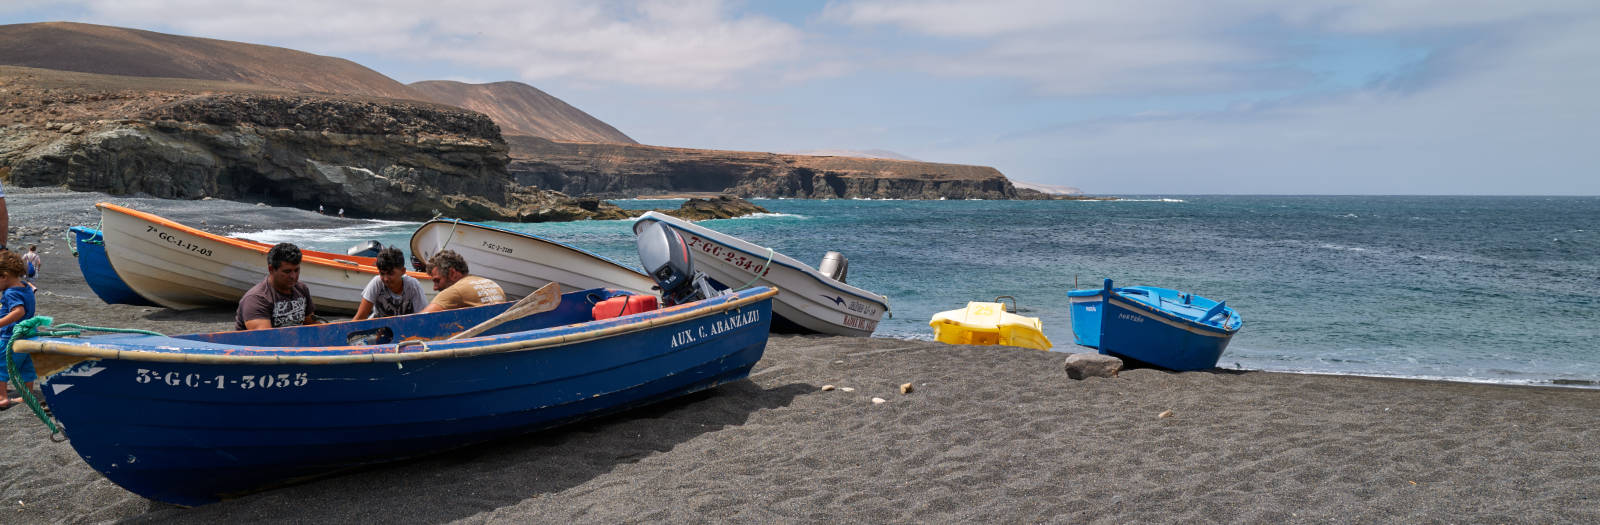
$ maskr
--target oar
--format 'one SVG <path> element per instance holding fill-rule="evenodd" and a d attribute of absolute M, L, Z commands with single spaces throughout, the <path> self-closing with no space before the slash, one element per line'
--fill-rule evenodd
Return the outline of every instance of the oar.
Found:
<path fill-rule="evenodd" d="M 522 318 L 533 314 L 550 311 L 557 307 L 561 301 L 561 294 L 559 284 L 552 281 L 519 301 L 502 313 L 464 331 L 451 336 L 446 340 L 456 340 L 475 336 L 506 322 Z"/>

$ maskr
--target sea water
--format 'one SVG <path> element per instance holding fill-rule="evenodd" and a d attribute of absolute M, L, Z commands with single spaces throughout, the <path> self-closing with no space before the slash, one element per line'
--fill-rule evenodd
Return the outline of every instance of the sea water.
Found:
<path fill-rule="evenodd" d="M 1000 296 L 1014 296 L 1022 315 L 1039 317 L 1057 351 L 1091 351 L 1073 344 L 1066 291 L 1075 288 L 1097 288 L 1106 277 L 1120 285 L 1146 285 L 1177 289 L 1229 303 L 1246 321 L 1218 364 L 1228 368 L 1539 384 L 1596 384 L 1600 373 L 1600 197 L 1222 196 L 1171 196 L 1099 201 L 753 200 L 774 213 L 700 224 L 773 249 L 815 266 L 827 251 L 839 251 L 849 259 L 848 283 L 890 297 L 891 313 L 880 323 L 876 337 L 931 339 L 931 315 Z M 638 268 L 630 220 L 535 224 L 489 223 L 570 244 Z M 373 222 L 360 227 L 328 231 L 269 231 L 243 235 L 265 241 L 291 241 L 337 253 L 368 238 L 406 247 L 417 222 Z M 627 209 L 675 208 L 681 200 L 615 201 Z"/>

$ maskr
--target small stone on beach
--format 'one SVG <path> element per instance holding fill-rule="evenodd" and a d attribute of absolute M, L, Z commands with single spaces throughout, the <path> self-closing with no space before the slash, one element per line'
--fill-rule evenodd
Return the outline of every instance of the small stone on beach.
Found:
<path fill-rule="evenodd" d="M 1174 415 L 1173 410 L 1167 410 L 1158 414 L 1158 418 L 1168 418 Z"/>
<path fill-rule="evenodd" d="M 824 385 L 821 387 L 821 391 L 831 391 L 835 389 L 834 385 L 828 384 L 830 385 Z"/>
<path fill-rule="evenodd" d="M 898 386 L 902 394 L 908 394 L 913 391 L 913 387 L 912 383 L 905 383 Z"/>
<path fill-rule="evenodd" d="M 845 392 L 853 392 L 855 389 L 851 387 L 842 387 L 841 390 Z"/>
<path fill-rule="evenodd" d="M 1080 380 L 1090 377 L 1116 378 L 1123 365 L 1122 360 L 1113 356 L 1091 353 L 1072 353 L 1065 361 L 1064 368 L 1070 379 Z"/>
<path fill-rule="evenodd" d="M 877 397 L 873 397 L 871 401 L 875 404 L 881 404 L 886 403 L 886 400 L 882 398 Z"/>

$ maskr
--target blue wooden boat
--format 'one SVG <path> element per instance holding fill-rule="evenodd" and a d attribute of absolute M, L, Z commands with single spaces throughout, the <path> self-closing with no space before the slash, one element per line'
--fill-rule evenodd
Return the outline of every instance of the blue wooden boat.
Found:
<path fill-rule="evenodd" d="M 1114 288 L 1109 278 L 1101 289 L 1069 291 L 1071 326 L 1077 344 L 1096 348 L 1103 354 L 1113 355 L 1172 370 L 1183 371 L 1213 368 L 1232 337 L 1243 325 L 1242 317 L 1225 303 L 1170 289 L 1145 286 Z"/>
<path fill-rule="evenodd" d="M 82 275 L 93 292 L 107 304 L 124 304 L 144 306 L 159 306 L 133 291 L 114 270 L 106 254 L 102 233 L 98 230 L 74 225 L 69 231 L 73 239 L 75 253 Z"/>
<path fill-rule="evenodd" d="M 399 459 L 551 427 L 584 418 L 669 399 L 744 378 L 762 355 L 770 332 L 772 288 L 758 287 L 733 294 L 610 319 L 593 320 L 591 303 L 629 292 L 595 289 L 565 294 L 554 309 L 507 322 L 473 338 L 438 340 L 506 311 L 508 303 L 452 311 L 280 329 L 164 337 L 122 334 L 81 338 L 38 338 L 16 342 L 15 349 L 33 355 L 46 397 L 73 447 L 88 464 L 122 487 L 149 499 L 190 506 L 352 467 Z M 347 345 L 352 333 L 387 335 L 376 344 Z"/>

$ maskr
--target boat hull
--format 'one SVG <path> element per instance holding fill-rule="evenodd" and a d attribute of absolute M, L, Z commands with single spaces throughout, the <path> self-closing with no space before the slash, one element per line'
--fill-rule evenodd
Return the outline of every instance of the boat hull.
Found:
<path fill-rule="evenodd" d="M 659 222 L 679 232 L 687 243 L 695 268 L 724 287 L 739 287 L 748 284 L 774 287 L 783 291 L 774 301 L 775 326 L 789 327 L 797 332 L 858 337 L 870 336 L 889 307 L 886 297 L 828 278 L 810 266 L 761 246 L 680 219 L 655 212 L 647 212 L 635 222 L 635 231 L 645 222 Z"/>
<path fill-rule="evenodd" d="M 410 242 L 412 252 L 425 260 L 443 249 L 455 250 L 469 263 L 470 273 L 495 281 L 512 298 L 523 297 L 547 283 L 556 282 L 566 289 L 612 288 L 650 295 L 654 281 L 640 272 L 586 251 L 538 236 L 471 223 L 451 220 L 435 220 L 424 224 L 413 235 Z"/>
<path fill-rule="evenodd" d="M 1097 349 L 1100 345 L 1101 325 L 1101 320 L 1103 296 L 1096 290 L 1069 292 L 1070 326 L 1076 344 Z"/>
<path fill-rule="evenodd" d="M 199 335 L 188 352 L 129 350 L 154 347 L 154 338 L 136 336 L 28 341 L 21 347 L 38 357 L 59 357 L 68 350 L 96 349 L 105 355 L 78 355 L 79 360 L 40 375 L 43 391 L 76 451 L 94 468 L 119 485 L 146 498 L 189 506 L 353 467 L 405 458 L 541 429 L 672 398 L 746 377 L 765 349 L 773 290 L 763 288 L 735 296 L 606 320 L 491 335 L 437 344 L 417 353 L 388 344 L 353 353 L 358 347 L 328 348 L 321 352 L 291 352 L 218 343 L 250 332 Z M 446 332 L 504 309 L 505 304 L 482 307 L 488 313 L 467 319 L 420 314 L 386 319 L 399 332 L 410 324 L 451 325 Z M 303 333 L 262 334 L 268 343 L 317 336 L 316 330 L 348 330 L 370 326 L 367 322 L 304 327 Z M 606 295 L 597 290 L 566 295 L 556 318 L 587 315 L 586 295 Z"/>
<path fill-rule="evenodd" d="M 125 304 L 141 306 L 158 306 L 157 304 L 141 296 L 129 287 L 116 272 L 107 257 L 100 230 L 76 226 L 69 229 L 73 238 L 78 266 L 86 282 L 96 296 L 108 304 Z"/>
<path fill-rule="evenodd" d="M 106 203 L 100 203 L 105 250 L 111 265 L 129 288 L 141 296 L 167 308 L 182 310 L 212 307 L 236 307 L 242 295 L 265 278 L 267 271 L 266 255 L 272 245 L 207 233 L 154 215 Z M 310 290 L 318 312 L 354 313 L 359 305 L 363 289 L 378 272 L 370 259 L 303 250 L 300 280 Z M 425 273 L 409 272 L 412 276 L 426 282 L 429 278 Z M 424 294 L 430 299 L 435 292 L 425 285 Z"/>
<path fill-rule="evenodd" d="M 1174 371 L 1188 371 L 1214 368 L 1231 339 L 1234 332 L 1192 326 L 1165 313 L 1114 295 L 1104 302 L 1102 317 L 1103 324 L 1099 348 L 1101 353 L 1125 357 Z"/>
<path fill-rule="evenodd" d="M 1175 371 L 1213 369 L 1233 336 L 1244 323 L 1237 312 L 1215 301 L 1168 289 L 1144 286 L 1112 288 L 1109 279 L 1102 290 L 1080 290 L 1068 292 L 1075 340 L 1081 345 L 1097 348 L 1100 353 L 1116 356 Z"/>

